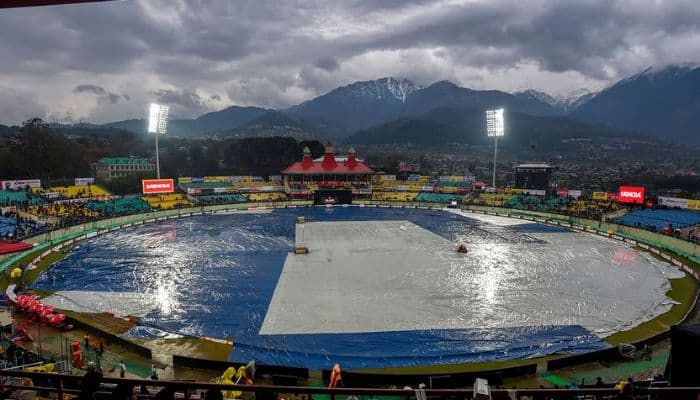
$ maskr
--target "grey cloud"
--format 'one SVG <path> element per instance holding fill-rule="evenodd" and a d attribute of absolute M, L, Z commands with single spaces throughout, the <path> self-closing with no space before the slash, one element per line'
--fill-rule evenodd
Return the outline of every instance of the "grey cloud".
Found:
<path fill-rule="evenodd" d="M 380 33 L 372 37 L 359 37 L 356 48 L 394 49 L 437 46 L 447 47 L 455 54 L 461 54 L 467 63 L 474 66 L 502 67 L 526 60 L 536 60 L 543 69 L 555 72 L 573 70 L 595 77 L 603 77 L 603 67 L 621 53 L 627 52 L 635 45 L 649 46 L 653 53 L 660 53 L 666 39 L 682 26 L 685 31 L 700 32 L 700 5 L 692 1 L 668 3 L 658 14 L 647 10 L 661 7 L 648 2 L 634 2 L 629 6 L 620 1 L 598 0 L 583 2 L 553 1 L 538 1 L 528 2 L 507 1 L 503 2 L 466 3 L 452 8 L 431 21 L 410 21 L 397 29 Z"/>
<path fill-rule="evenodd" d="M 456 2 L 393 0 L 350 0 L 346 2 L 247 0 L 236 1 L 216 0 L 139 0 L 5 10 L 0 15 L 0 53 L 6 56 L 0 64 L 0 82 L 22 82 L 23 94 L 45 102 L 41 107 L 50 111 L 54 104 L 70 102 L 71 93 L 97 96 L 98 110 L 93 110 L 83 103 L 69 104 L 77 116 L 132 117 L 126 113 L 139 110 L 154 96 L 172 100 L 174 114 L 193 115 L 210 110 L 212 103 L 222 101 L 210 93 L 225 91 L 232 103 L 285 107 L 351 81 L 401 75 L 428 83 L 443 79 L 478 85 L 505 70 L 515 71 L 499 82 L 505 87 L 521 86 L 517 70 L 524 63 L 534 64 L 543 73 L 575 72 L 587 80 L 610 83 L 645 66 L 698 60 L 697 42 L 700 35 L 700 4 L 695 0 L 656 1 L 652 0 L 595 0 L 574 2 L 566 0 L 507 0 Z M 0 123 L 18 114 L 0 109 Z M 420 57 L 420 51 L 434 51 L 435 57 Z M 398 61 L 388 62 L 389 54 L 401 53 Z"/>
<path fill-rule="evenodd" d="M 321 69 L 328 71 L 334 71 L 339 68 L 340 65 L 336 59 L 330 56 L 325 56 L 318 59 L 314 62 L 314 66 Z"/>
<path fill-rule="evenodd" d="M 107 91 L 106 89 L 100 86 L 91 84 L 80 84 L 73 88 L 72 92 L 78 94 L 84 94 L 82 93 L 92 94 L 96 95 L 98 104 L 116 104 L 122 101 L 129 101 L 130 97 L 125 94 L 118 94 Z"/>
<path fill-rule="evenodd" d="M 109 101 L 113 104 L 115 104 L 119 102 L 122 98 L 122 97 L 123 96 L 111 93 L 108 95 Z"/>
<path fill-rule="evenodd" d="M 200 95 L 193 91 L 186 89 L 180 90 L 164 89 L 160 89 L 153 92 L 153 93 L 159 103 L 165 104 L 171 107 L 169 114 L 174 117 L 183 118 L 187 118 L 197 116 L 211 110 L 207 103 Z"/>
<path fill-rule="evenodd" d="M 104 95 L 106 92 L 104 88 L 100 86 L 88 84 L 82 84 L 77 86 L 73 89 L 73 93 L 90 93 L 98 95 Z"/>
<path fill-rule="evenodd" d="M 219 101 L 221 100 L 221 96 L 217 94 L 212 94 L 210 97 L 211 100 Z"/>
<path fill-rule="evenodd" d="M 46 108 L 35 101 L 29 93 L 18 91 L 13 88 L 0 86 L 0 90 L 3 94 L 0 98 L 0 116 L 2 119 L 0 122 L 6 125 L 19 124 L 24 121 L 34 117 L 44 118 L 47 113 Z"/>

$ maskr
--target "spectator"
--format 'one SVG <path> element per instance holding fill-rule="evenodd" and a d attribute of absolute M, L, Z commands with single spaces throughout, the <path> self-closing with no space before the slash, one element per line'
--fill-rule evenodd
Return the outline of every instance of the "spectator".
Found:
<path fill-rule="evenodd" d="M 131 400 L 133 396 L 133 386 L 125 383 L 119 383 L 114 389 L 112 393 L 112 400 Z"/>
<path fill-rule="evenodd" d="M 95 394 L 100 386 L 101 381 L 103 377 L 102 372 L 97 368 L 95 366 L 94 362 L 89 362 L 86 374 L 84 375 L 80 385 L 81 392 L 79 396 L 79 400 L 95 400 Z"/>
<path fill-rule="evenodd" d="M 218 389 L 210 389 L 205 393 L 204 400 L 223 400 L 223 393 Z"/>
<path fill-rule="evenodd" d="M 126 377 L 127 368 L 123 360 L 120 360 L 119 365 L 119 374 L 122 379 Z"/>

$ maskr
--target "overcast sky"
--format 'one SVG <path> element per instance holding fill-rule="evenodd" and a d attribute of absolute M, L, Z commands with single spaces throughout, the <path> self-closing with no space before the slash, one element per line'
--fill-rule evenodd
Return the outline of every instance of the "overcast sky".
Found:
<path fill-rule="evenodd" d="M 466 88 L 514 91 L 532 87 L 558 96 L 582 87 L 596 90 L 649 66 L 661 67 L 670 63 L 697 63 L 700 56 L 700 4 L 699 0 L 554 1 L 542 0 L 466 1 L 404 1 L 398 0 L 312 1 L 144 0 L 0 10 L 0 124 L 13 124 L 37 115 L 50 120 L 103 122 L 145 116 L 149 101 L 170 103 L 172 116 L 191 117 L 231 105 L 253 105 L 278 108 L 290 106 L 351 82 L 388 76 L 405 77 L 424 85 L 446 78 Z"/>

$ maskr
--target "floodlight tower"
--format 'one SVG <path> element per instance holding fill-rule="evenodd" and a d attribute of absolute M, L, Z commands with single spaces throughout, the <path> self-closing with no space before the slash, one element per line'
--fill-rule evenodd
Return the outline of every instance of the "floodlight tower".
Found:
<path fill-rule="evenodd" d="M 158 140 L 159 135 L 166 133 L 168 114 L 169 107 L 161 105 L 155 103 L 151 103 L 150 107 L 148 131 L 150 133 L 154 133 L 155 139 L 156 164 L 157 174 L 157 178 L 160 179 L 159 153 Z"/>
<path fill-rule="evenodd" d="M 492 187 L 496 188 L 496 177 L 497 155 L 497 145 L 499 136 L 504 136 L 504 109 L 500 108 L 501 109 L 486 110 L 487 132 L 488 137 L 494 137 L 494 159 L 493 170 Z"/>

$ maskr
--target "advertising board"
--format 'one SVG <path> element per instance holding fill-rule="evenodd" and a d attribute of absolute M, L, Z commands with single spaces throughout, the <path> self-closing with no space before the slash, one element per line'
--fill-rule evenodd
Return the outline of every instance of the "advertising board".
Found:
<path fill-rule="evenodd" d="M 617 201 L 621 203 L 640 204 L 644 204 L 644 198 L 645 188 L 640 186 L 620 186 L 618 192 Z"/>
<path fill-rule="evenodd" d="M 142 180 L 142 193 L 145 194 L 170 193 L 174 191 L 174 179 L 148 179 L 146 180 Z"/>

